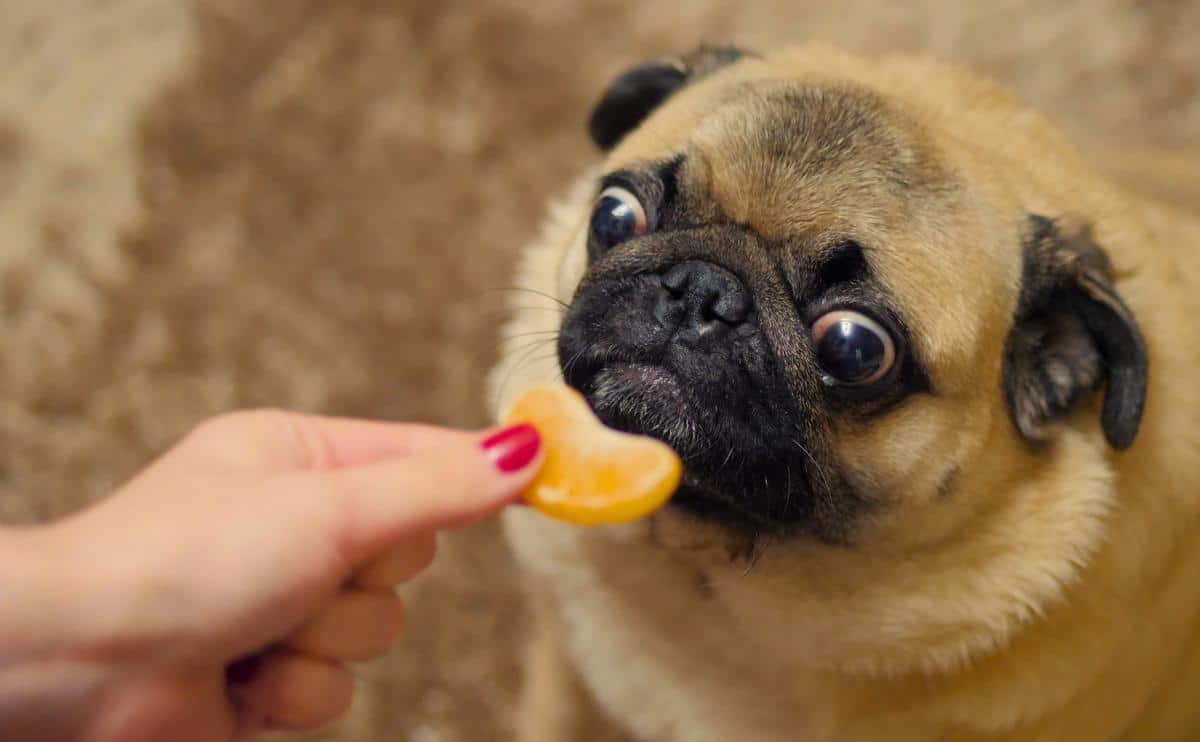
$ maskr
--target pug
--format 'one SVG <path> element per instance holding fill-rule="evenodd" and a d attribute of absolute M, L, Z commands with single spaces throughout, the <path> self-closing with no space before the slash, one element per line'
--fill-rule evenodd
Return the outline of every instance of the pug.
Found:
<path fill-rule="evenodd" d="M 669 505 L 650 519 L 619 527 L 578 528 L 526 511 L 506 515 L 505 528 L 529 585 L 538 618 L 520 727 L 522 740 L 592 739 L 596 733 L 583 704 L 593 702 L 635 739 L 697 742 L 775 740 L 1200 740 L 1200 383 L 1200 218 L 1155 198 L 1152 171 L 1130 189 L 1106 177 L 1100 158 L 1076 150 L 1055 128 L 1000 87 L 953 68 L 914 58 L 863 59 L 819 44 L 762 55 L 717 46 L 635 68 L 613 82 L 592 114 L 589 132 L 606 155 L 553 210 L 542 235 L 523 255 L 518 284 L 548 298 L 543 306 L 523 297 L 508 330 L 510 351 L 539 333 L 556 341 L 556 357 L 530 362 L 514 351 L 491 377 L 498 410 L 527 386 L 560 378 L 581 392 L 606 424 L 670 443 L 686 463 L 683 483 Z"/>

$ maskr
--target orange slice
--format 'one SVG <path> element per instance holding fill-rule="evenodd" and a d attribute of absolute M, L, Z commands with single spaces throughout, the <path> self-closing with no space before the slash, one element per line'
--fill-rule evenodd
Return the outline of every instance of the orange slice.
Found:
<path fill-rule="evenodd" d="M 564 384 L 533 387 L 523 394 L 504 415 L 504 425 L 530 423 L 542 434 L 547 456 L 544 466 L 524 496 L 529 503 L 548 516 L 579 525 L 619 524 L 642 518 L 662 507 L 678 486 L 682 473 L 682 462 L 670 447 L 656 439 L 623 433 L 607 428 L 596 418 L 582 395 Z"/>

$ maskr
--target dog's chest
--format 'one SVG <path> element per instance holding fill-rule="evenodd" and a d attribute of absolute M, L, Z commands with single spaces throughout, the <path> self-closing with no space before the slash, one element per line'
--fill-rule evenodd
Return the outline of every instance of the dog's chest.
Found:
<path fill-rule="evenodd" d="M 533 513 L 516 513 L 505 520 L 521 565 L 553 595 L 564 622 L 566 647 L 592 693 L 612 716 L 627 724 L 640 738 L 657 741 L 700 742 L 735 740 L 812 740 L 847 739 L 842 732 L 834 733 L 831 691 L 812 678 L 783 670 L 751 642 L 699 585 L 698 576 L 667 555 L 636 538 L 624 543 L 592 538 L 588 532 L 552 523 Z"/>

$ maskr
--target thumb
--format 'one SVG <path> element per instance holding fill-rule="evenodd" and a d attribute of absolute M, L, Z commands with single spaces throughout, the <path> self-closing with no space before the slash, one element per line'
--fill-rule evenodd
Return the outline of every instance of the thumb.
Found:
<path fill-rule="evenodd" d="M 538 432 L 531 425 L 519 425 L 489 433 L 464 437 L 405 458 L 327 473 L 333 482 L 331 496 L 344 498 L 338 509 L 345 514 L 342 537 L 348 558 L 353 562 L 367 561 L 405 536 L 461 526 L 493 514 L 515 500 L 532 481 L 545 459 L 544 445 Z"/>

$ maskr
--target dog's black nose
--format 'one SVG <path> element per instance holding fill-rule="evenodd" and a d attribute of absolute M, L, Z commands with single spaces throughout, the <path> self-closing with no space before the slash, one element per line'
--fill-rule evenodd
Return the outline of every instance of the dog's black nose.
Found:
<path fill-rule="evenodd" d="M 655 307 L 655 318 L 665 327 L 675 330 L 677 338 L 698 340 L 711 337 L 715 338 L 746 321 L 752 309 L 751 297 L 743 282 L 735 275 L 726 269 L 708 262 L 694 260 L 676 264 L 661 276 L 661 291 Z"/>

